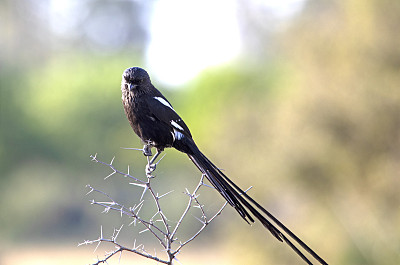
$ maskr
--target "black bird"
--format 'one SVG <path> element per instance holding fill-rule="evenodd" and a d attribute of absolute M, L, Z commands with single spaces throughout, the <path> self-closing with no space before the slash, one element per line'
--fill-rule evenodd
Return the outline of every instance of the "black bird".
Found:
<path fill-rule="evenodd" d="M 154 161 L 164 149 L 172 147 L 188 155 L 193 162 L 206 177 L 215 188 L 224 198 L 239 214 L 248 224 L 254 222 L 253 216 L 261 222 L 272 234 L 277 239 L 282 242 L 286 242 L 301 258 L 309 264 L 312 264 L 308 258 L 290 241 L 287 235 L 308 252 L 321 264 L 328 264 L 270 213 L 260 205 L 235 184 L 199 150 L 192 137 L 190 130 L 181 118 L 175 111 L 169 101 L 152 84 L 149 75 L 144 69 L 137 67 L 133 67 L 125 70 L 122 76 L 121 91 L 122 89 L 122 101 L 126 115 L 132 128 L 145 144 L 143 151 L 144 155 L 148 157 L 152 155 L 151 148 L 155 147 L 157 152 L 148 164 L 147 172 L 150 173 L 155 169 Z"/>

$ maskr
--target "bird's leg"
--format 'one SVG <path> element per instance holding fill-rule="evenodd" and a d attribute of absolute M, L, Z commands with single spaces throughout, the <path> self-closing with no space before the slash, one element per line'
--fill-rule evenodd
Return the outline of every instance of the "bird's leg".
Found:
<path fill-rule="evenodd" d="M 155 163 L 154 162 L 161 153 L 162 151 L 157 150 L 157 152 L 152 158 L 149 162 L 151 164 Z"/>
<path fill-rule="evenodd" d="M 150 161 L 149 156 L 147 157 L 148 163 L 146 166 L 146 175 L 150 175 L 156 168 L 156 165 L 158 164 L 154 163 L 154 162 L 161 153 L 162 152 L 161 150 L 157 150 L 157 152 L 151 159 Z"/>

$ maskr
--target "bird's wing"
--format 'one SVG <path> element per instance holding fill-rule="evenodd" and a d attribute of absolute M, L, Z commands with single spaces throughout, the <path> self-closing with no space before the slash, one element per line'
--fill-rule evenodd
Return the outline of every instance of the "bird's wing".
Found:
<path fill-rule="evenodd" d="M 189 129 L 185 123 L 182 119 L 176 112 L 168 101 L 164 97 L 156 96 L 150 98 L 147 102 L 148 106 L 154 117 L 163 122 L 167 124 L 171 127 L 171 131 L 175 130 L 190 138 L 192 137 Z"/>

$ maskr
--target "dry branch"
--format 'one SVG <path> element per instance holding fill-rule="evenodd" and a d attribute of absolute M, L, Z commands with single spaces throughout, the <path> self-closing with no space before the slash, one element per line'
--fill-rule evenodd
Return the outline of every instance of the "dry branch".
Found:
<path fill-rule="evenodd" d="M 204 183 L 204 175 L 201 176 L 199 182 L 191 193 L 187 188 L 184 193 L 188 198 L 186 207 L 175 223 L 167 219 L 160 204 L 160 199 L 166 199 L 172 190 L 160 196 L 152 186 L 152 182 L 154 178 L 148 170 L 146 176 L 147 180 L 142 180 L 129 174 L 129 166 L 126 174 L 114 167 L 113 163 L 115 157 L 108 163 L 98 160 L 97 155 L 91 155 L 92 161 L 106 166 L 110 168 L 112 172 L 104 178 L 107 179 L 115 175 L 121 175 L 130 179 L 132 184 L 143 189 L 139 202 L 130 207 L 126 207 L 117 201 L 110 195 L 87 184 L 89 191 L 87 194 L 96 193 L 105 199 L 105 201 L 91 200 L 91 204 L 100 206 L 104 208 L 103 212 L 117 212 L 122 216 L 126 216 L 130 219 L 130 224 L 140 224 L 144 229 L 138 234 L 149 231 L 155 240 L 157 240 L 166 254 L 166 258 L 159 258 L 156 253 L 152 254 L 146 250 L 143 244 L 135 245 L 140 238 L 135 239 L 134 247 L 130 248 L 125 246 L 117 240 L 123 228 L 123 224 L 120 228 L 114 230 L 112 236 L 109 238 L 103 236 L 103 228 L 100 229 L 100 236 L 94 240 L 86 240 L 77 246 L 93 244 L 97 244 L 95 250 L 99 247 L 101 243 L 107 243 L 113 245 L 114 249 L 106 253 L 104 258 L 97 260 L 94 264 L 108 263 L 109 259 L 123 252 L 130 252 L 163 264 L 173 264 L 173 262 L 184 247 L 194 240 L 217 216 L 221 214 L 227 203 L 224 203 L 218 211 L 208 218 L 203 206 L 198 198 L 199 190 L 203 187 L 211 187 Z M 190 209 L 194 207 L 200 209 L 200 217 L 196 217 L 203 225 L 199 228 L 192 232 L 192 236 L 182 241 L 177 237 L 177 233 L 183 222 L 188 216 Z M 148 206 L 144 203 L 143 197 L 147 191 L 151 194 L 152 201 L 156 209 L 156 213 L 150 218 L 143 218 L 140 213 L 143 208 Z M 146 164 L 146 170 L 150 166 Z M 179 242 L 177 245 L 172 243 Z"/>

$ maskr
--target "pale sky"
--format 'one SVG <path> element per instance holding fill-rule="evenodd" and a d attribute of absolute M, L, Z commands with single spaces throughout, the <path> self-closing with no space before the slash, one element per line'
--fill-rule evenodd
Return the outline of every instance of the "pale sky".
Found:
<path fill-rule="evenodd" d="M 241 41 L 237 17 L 239 8 L 234 0 L 154 0 L 150 20 L 150 42 L 146 52 L 146 66 L 151 73 L 151 76 L 159 82 L 172 86 L 178 86 L 192 79 L 207 67 L 221 64 L 231 61 L 241 53 Z M 82 5 L 82 0 L 50 0 L 50 23 L 55 32 L 62 35 L 74 35 L 74 27 L 77 23 L 79 18 L 73 15 Z M 306 0 L 246 0 L 248 4 L 258 8 L 266 8 L 276 17 L 284 19 L 299 10 Z"/>
<path fill-rule="evenodd" d="M 152 73 L 161 81 L 173 85 L 177 85 L 193 78 L 202 70 L 209 66 L 216 65 L 230 60 L 239 54 L 240 50 L 240 39 L 236 16 L 236 10 L 235 1 L 227 0 L 209 0 L 195 1 L 175 0 L 157 1 L 154 7 L 151 22 L 151 41 L 147 51 L 147 61 Z"/>
<path fill-rule="evenodd" d="M 202 0 L 198 1 L 178 0 L 163 0 L 155 2 L 151 19 L 151 41 L 147 51 L 147 64 L 152 74 L 158 81 L 173 86 L 182 84 L 192 79 L 207 67 L 222 64 L 230 61 L 239 55 L 241 48 L 241 43 L 237 17 L 238 8 L 235 1 L 229 0 Z M 251 4 L 268 9 L 278 17 L 284 18 L 293 14 L 302 6 L 305 0 L 248 0 Z"/>

